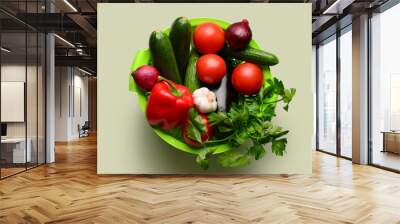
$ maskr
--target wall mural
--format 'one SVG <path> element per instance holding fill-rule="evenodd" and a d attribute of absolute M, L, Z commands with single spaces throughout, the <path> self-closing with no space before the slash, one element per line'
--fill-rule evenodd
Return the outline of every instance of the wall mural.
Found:
<path fill-rule="evenodd" d="M 271 73 L 270 67 L 280 63 L 277 56 L 262 49 L 252 37 L 253 32 L 262 32 L 262 30 L 252 30 L 251 24 L 261 21 L 225 21 L 215 18 L 192 18 L 180 17 L 171 22 L 172 26 L 151 33 L 149 37 L 149 48 L 138 51 L 131 67 L 132 72 L 129 82 L 129 88 L 139 96 L 139 104 L 154 132 L 162 139 L 176 149 L 196 156 L 195 160 L 204 170 L 209 168 L 209 157 L 217 157 L 218 164 L 224 167 L 240 167 L 250 164 L 251 160 L 261 160 L 269 149 L 275 156 L 285 156 L 288 130 L 273 123 L 278 114 L 276 108 L 281 105 L 285 111 L 289 111 L 289 103 L 294 99 L 296 88 L 286 88 L 277 75 Z M 247 143 L 247 147 L 239 147 Z"/>

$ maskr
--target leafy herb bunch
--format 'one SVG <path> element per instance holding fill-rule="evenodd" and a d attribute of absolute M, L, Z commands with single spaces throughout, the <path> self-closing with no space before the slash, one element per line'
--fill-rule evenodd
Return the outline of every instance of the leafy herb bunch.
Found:
<path fill-rule="evenodd" d="M 221 138 L 205 142 L 205 148 L 197 155 L 196 162 L 204 169 L 208 169 L 208 157 L 214 152 L 208 146 L 218 143 L 226 142 L 230 144 L 234 149 L 219 155 L 218 160 L 219 164 L 224 167 L 235 167 L 248 165 L 253 157 L 257 160 L 262 159 L 266 153 L 265 146 L 271 142 L 271 150 L 275 155 L 282 156 L 285 152 L 287 141 L 286 135 L 289 131 L 273 124 L 272 120 L 276 115 L 275 110 L 278 102 L 283 102 L 283 110 L 288 111 L 290 102 L 291 102 L 296 92 L 295 88 L 285 89 L 283 82 L 277 78 L 265 79 L 263 87 L 257 95 L 249 96 L 240 96 L 237 102 L 233 103 L 227 113 L 223 112 L 215 112 L 208 115 L 209 121 Z M 239 150 L 238 147 L 249 141 L 253 144 L 245 150 Z"/>

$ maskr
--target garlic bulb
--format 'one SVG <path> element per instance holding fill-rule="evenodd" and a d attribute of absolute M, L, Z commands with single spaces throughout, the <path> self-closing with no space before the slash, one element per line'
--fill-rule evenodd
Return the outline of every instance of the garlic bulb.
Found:
<path fill-rule="evenodd" d="M 199 112 L 203 113 L 207 113 L 215 111 L 217 108 L 217 103 L 215 93 L 211 91 L 207 88 L 205 86 L 194 91 L 193 94 L 194 103 Z"/>

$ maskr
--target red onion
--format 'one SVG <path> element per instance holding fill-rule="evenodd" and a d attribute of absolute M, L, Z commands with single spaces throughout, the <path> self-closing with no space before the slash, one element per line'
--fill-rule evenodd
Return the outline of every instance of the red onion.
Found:
<path fill-rule="evenodd" d="M 252 33 L 247 20 L 245 19 L 244 19 L 240 22 L 234 23 L 229 26 L 225 33 L 225 39 L 227 40 L 228 46 L 232 49 L 236 50 L 245 48 L 248 44 L 252 38 Z"/>
<path fill-rule="evenodd" d="M 132 75 L 136 83 L 142 90 L 147 91 L 151 91 L 154 86 L 158 81 L 158 78 L 160 74 L 158 70 L 155 67 L 147 65 L 143 65 L 137 69 L 132 73 Z"/>

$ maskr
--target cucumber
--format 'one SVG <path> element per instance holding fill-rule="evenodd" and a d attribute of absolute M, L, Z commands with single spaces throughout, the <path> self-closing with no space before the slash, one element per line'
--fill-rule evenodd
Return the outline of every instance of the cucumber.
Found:
<path fill-rule="evenodd" d="M 225 60 L 227 65 L 228 71 L 230 73 L 232 73 L 234 68 L 238 65 L 242 63 L 242 61 L 232 57 L 224 57 Z"/>
<path fill-rule="evenodd" d="M 160 31 L 153 31 L 150 37 L 149 44 L 150 49 L 152 56 L 153 64 L 159 71 L 162 76 L 178 84 L 182 84 L 182 80 L 180 74 L 179 76 L 179 71 L 175 57 L 172 46 L 169 39 L 167 35 Z"/>
<path fill-rule="evenodd" d="M 186 17 L 178 17 L 173 23 L 169 34 L 169 38 L 171 42 L 174 52 L 181 78 L 183 80 L 185 79 L 185 75 L 190 52 L 191 33 L 192 33 L 191 25 Z"/>
<path fill-rule="evenodd" d="M 190 54 L 190 55 L 187 67 L 186 72 L 185 78 L 184 85 L 189 88 L 190 92 L 192 92 L 197 89 L 201 87 L 200 82 L 198 79 L 196 71 L 196 65 L 199 57 L 195 50 L 193 49 Z"/>
<path fill-rule="evenodd" d="M 257 49 L 249 47 L 243 50 L 240 50 L 236 51 L 229 48 L 225 47 L 223 51 L 223 53 L 227 55 L 235 58 L 241 60 L 251 62 L 262 65 L 275 65 L 279 63 L 278 57 L 271 53 Z"/>

